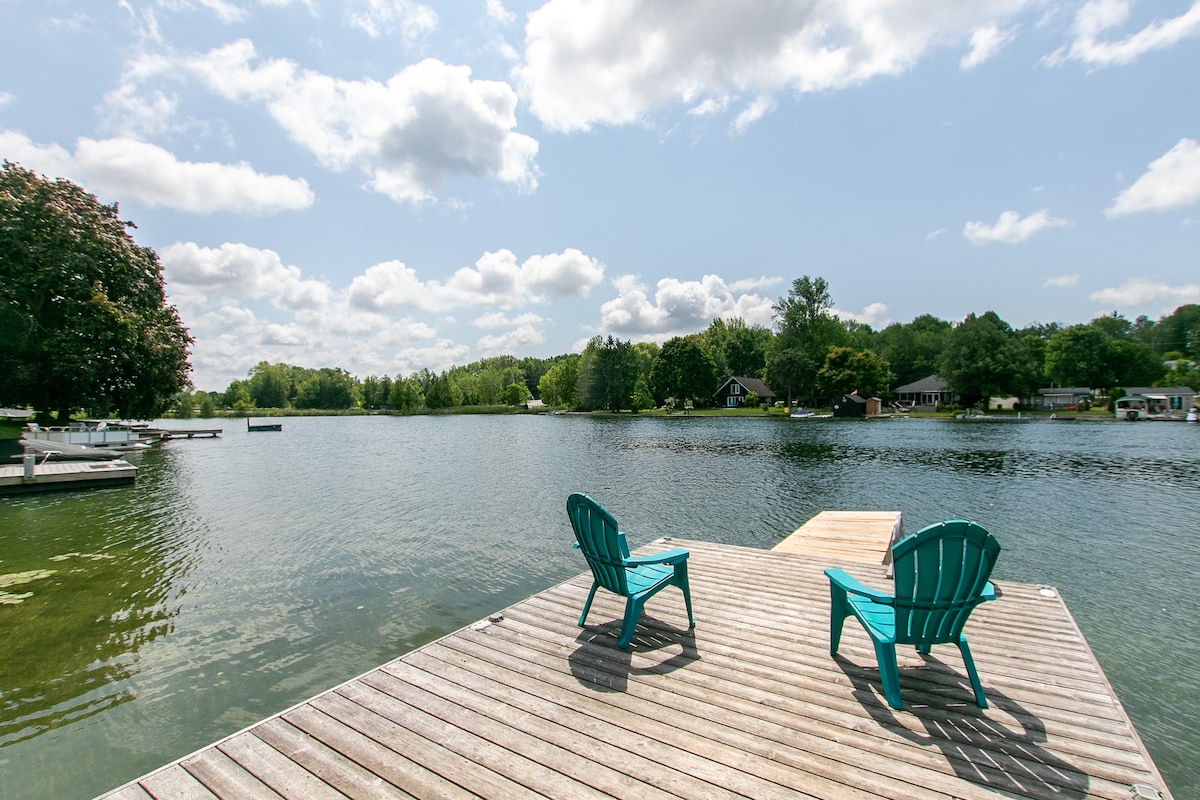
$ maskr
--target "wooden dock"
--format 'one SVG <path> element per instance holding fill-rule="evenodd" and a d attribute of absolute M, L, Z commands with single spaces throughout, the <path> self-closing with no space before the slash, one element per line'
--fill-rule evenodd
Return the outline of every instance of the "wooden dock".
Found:
<path fill-rule="evenodd" d="M 826 510 L 819 513 L 775 546 L 773 551 L 793 553 L 818 558 L 844 559 L 875 564 L 889 563 L 891 544 L 903 537 L 902 515 L 900 511 L 834 511 Z"/>
<path fill-rule="evenodd" d="M 160 798 L 459 798 L 889 798 L 990 800 L 1028 798 L 1128 800 L 1136 783 L 1169 792 L 1064 603 L 1053 590 L 999 581 L 1000 600 L 980 606 L 966 629 L 991 708 L 977 708 L 956 647 L 939 646 L 926 658 L 905 647 L 899 654 L 905 711 L 896 712 L 883 701 L 872 645 L 859 626 L 847 623 L 838 659 L 830 656 L 827 566 L 844 566 L 866 582 L 886 589 L 885 565 L 671 539 L 648 545 L 642 552 L 686 546 L 697 627 L 689 633 L 680 593 L 668 588 L 650 600 L 630 652 L 615 648 L 623 602 L 601 591 L 585 630 L 574 625 L 590 586 L 590 573 L 578 576 L 502 611 L 502 620 L 469 626 L 107 794 L 109 800 Z"/>
<path fill-rule="evenodd" d="M 145 429 L 146 435 L 151 436 L 159 440 L 183 438 L 217 438 L 224 430 L 220 428 L 212 429 L 173 429 L 159 428 L 149 429 Z"/>
<path fill-rule="evenodd" d="M 22 494 L 35 492 L 84 488 L 98 488 L 131 484 L 135 482 L 137 468 L 128 462 L 119 459 L 110 461 L 62 462 L 46 461 L 38 463 L 30 469 L 25 465 L 0 465 L 0 495 Z"/>

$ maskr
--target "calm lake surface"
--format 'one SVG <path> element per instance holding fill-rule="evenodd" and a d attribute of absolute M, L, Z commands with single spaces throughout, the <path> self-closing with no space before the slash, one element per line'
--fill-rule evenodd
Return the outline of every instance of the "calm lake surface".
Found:
<path fill-rule="evenodd" d="M 247 433 L 237 420 L 165 421 L 164 426 L 225 428 L 221 439 L 176 440 L 130 457 L 141 468 L 136 486 L 0 499 L 0 573 L 35 573 L 31 580 L 0 589 L 25 599 L 0 605 L 0 798 L 90 798 L 585 570 L 563 509 L 570 491 L 586 491 L 615 513 L 635 547 L 664 534 L 768 549 L 814 514 L 825 509 L 900 509 L 908 532 L 942 518 L 969 517 L 987 526 L 1004 546 L 995 577 L 1058 586 L 1176 797 L 1200 797 L 1200 727 L 1193 722 L 1200 700 L 1200 424 L 1045 421 L 1002 423 L 909 419 L 871 421 L 547 416 L 286 418 L 281 433 Z"/>

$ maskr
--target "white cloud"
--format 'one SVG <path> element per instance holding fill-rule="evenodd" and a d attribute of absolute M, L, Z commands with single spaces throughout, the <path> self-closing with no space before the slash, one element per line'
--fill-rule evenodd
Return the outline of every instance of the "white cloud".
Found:
<path fill-rule="evenodd" d="M 593 4 L 583 0 L 550 0 L 528 16 L 524 58 L 513 73 L 534 114 L 552 131 L 586 130 L 594 124 L 637 123 L 662 106 L 679 103 L 705 114 L 739 98 L 743 105 L 734 126 L 742 128 L 769 111 L 769 99 L 781 91 L 806 92 L 833 90 L 860 85 L 876 77 L 902 74 L 935 47 L 965 43 L 977 31 L 994 25 L 997 34 L 986 44 L 981 37 L 974 48 L 982 57 L 985 47 L 998 48 L 1005 22 L 1036 0 L 898 0 L 886 3 L 864 1 L 833 3 L 732 3 L 725 0 L 699 0 L 684 4 L 645 0 Z"/>
<path fill-rule="evenodd" d="M 601 263 L 571 248 L 559 254 L 532 256 L 519 265 L 513 252 L 504 249 L 494 252 L 485 252 L 472 267 L 459 268 L 446 282 L 419 280 L 414 270 L 397 260 L 374 265 L 352 281 L 349 290 L 350 303 L 357 308 L 380 310 L 406 307 L 435 312 L 473 306 L 508 309 L 545 300 L 544 293 L 555 297 L 576 296 L 585 297 L 603 278 L 604 267 Z"/>
<path fill-rule="evenodd" d="M 6 106 L 13 101 L 14 97 L 12 94 L 5 92 L 0 91 L 0 110 Z"/>
<path fill-rule="evenodd" d="M 1078 286 L 1080 281 L 1080 274 L 1075 273 L 1047 278 L 1042 284 L 1043 288 L 1048 288 L 1052 287 L 1059 288 L 1070 288 Z"/>
<path fill-rule="evenodd" d="M 501 312 L 493 312 L 479 317 L 472 322 L 474 326 L 484 329 L 493 329 L 514 326 L 530 326 L 540 324 L 545 321 L 539 315 L 531 313 L 522 314 L 514 318 L 510 318 Z"/>
<path fill-rule="evenodd" d="M 506 8 L 503 4 L 501 0 L 485 0 L 485 9 L 489 18 L 503 25 L 512 25 L 516 20 L 516 14 Z"/>
<path fill-rule="evenodd" d="M 1170 48 L 1188 38 L 1200 35 L 1200 2 L 1196 2 L 1184 14 L 1164 20 L 1156 20 L 1140 30 L 1121 39 L 1101 42 L 1101 37 L 1127 22 L 1133 5 L 1132 0 L 1089 0 L 1077 13 L 1073 26 L 1074 40 L 1070 45 L 1059 49 L 1043 60 L 1049 65 L 1057 65 L 1071 60 L 1098 67 L 1130 64 L 1148 52 Z"/>
<path fill-rule="evenodd" d="M 0 131 L 0 148 L 9 159 L 52 177 L 65 177 L 81 184 L 94 193 L 197 214 L 231 212 L 257 216 L 303 209 L 311 206 L 315 198 L 306 181 L 279 175 L 263 175 L 245 163 L 231 164 L 180 161 L 171 153 L 155 145 L 127 138 L 100 140 L 79 138 L 74 154 L 59 145 L 37 145 L 22 134 L 12 131 Z"/>
<path fill-rule="evenodd" d="M 427 36 L 437 28 L 439 15 L 427 6 L 407 0 L 364 0 L 356 5 L 362 10 L 352 10 L 347 12 L 347 18 L 351 26 L 360 29 L 373 39 L 388 35 L 398 28 L 405 42 L 413 43 Z"/>
<path fill-rule="evenodd" d="M 887 313 L 890 307 L 882 302 L 877 302 L 866 305 L 861 312 L 850 312 L 833 309 L 830 310 L 839 318 L 845 320 L 851 320 L 878 328 L 887 326 L 891 321 Z"/>
<path fill-rule="evenodd" d="M 300 268 L 284 264 L 278 254 L 273 251 L 236 243 L 224 243 L 218 248 L 202 247 L 194 243 L 176 242 L 160 251 L 160 258 L 173 300 L 182 305 L 209 305 L 221 298 L 239 297 L 268 298 L 277 307 L 293 311 L 322 309 L 332 300 L 332 291 L 326 283 L 303 278 Z"/>
<path fill-rule="evenodd" d="M 946 233 L 946 229 L 937 229 L 926 234 L 926 240 L 930 241 L 939 237 Z"/>
<path fill-rule="evenodd" d="M 1017 26 L 1002 29 L 996 22 L 991 22 L 976 29 L 971 33 L 970 44 L 970 52 L 959 61 L 961 69 L 970 70 L 992 58 L 1006 46 L 1016 39 L 1018 30 Z"/>
<path fill-rule="evenodd" d="M 1164 211 L 1200 203 L 1200 144 L 1197 140 L 1183 138 L 1171 150 L 1150 164 L 1148 170 L 1131 185 L 1119 194 L 1105 213 L 1110 219 L 1141 211 Z"/>
<path fill-rule="evenodd" d="M 1131 307 L 1160 306 L 1165 314 L 1183 304 L 1200 303 L 1200 285 L 1192 284 L 1174 286 L 1144 278 L 1134 278 L 1126 281 L 1119 286 L 1102 289 L 1091 293 L 1088 298 L 1106 307 Z"/>
<path fill-rule="evenodd" d="M 501 335 L 487 335 L 480 338 L 476 344 L 476 348 L 481 357 L 486 357 L 511 354 L 520 351 L 525 348 L 543 343 L 545 339 L 543 332 L 532 325 L 522 325 L 509 332 Z"/>
<path fill-rule="evenodd" d="M 664 340 L 673 336 L 694 333 L 707 327 L 714 319 L 740 317 L 748 324 L 771 325 L 773 321 L 773 301 L 755 294 L 735 294 L 721 277 L 707 274 L 699 281 L 682 281 L 672 278 L 665 278 L 659 281 L 652 301 L 647 294 L 648 288 L 634 276 L 621 276 L 612 282 L 619 295 L 602 305 L 600 329 L 607 333 L 619 334 L 643 340 Z"/>
<path fill-rule="evenodd" d="M 436 198 L 448 178 L 460 176 L 489 177 L 530 192 L 538 185 L 534 158 L 539 148 L 534 138 L 514 132 L 517 96 L 505 82 L 472 80 L 470 67 L 448 65 L 430 58 L 402 70 L 383 83 L 374 80 L 346 81 L 301 68 L 287 59 L 258 60 L 252 42 L 241 40 L 188 60 L 186 66 L 200 76 L 212 90 L 232 101 L 261 103 L 292 140 L 309 150 L 322 166 L 339 171 L 354 166 L 369 176 L 368 186 L 399 202 L 419 202 Z"/>
<path fill-rule="evenodd" d="M 1006 211 L 1001 214 L 995 224 L 990 226 L 983 222 L 971 221 L 965 224 L 963 234 L 973 244 L 980 245 L 992 242 L 1000 242 L 1013 244 L 1025 241 L 1046 228 L 1064 226 L 1069 224 L 1068 220 L 1051 217 L 1048 209 L 1041 209 L 1022 219 L 1017 211 Z"/>

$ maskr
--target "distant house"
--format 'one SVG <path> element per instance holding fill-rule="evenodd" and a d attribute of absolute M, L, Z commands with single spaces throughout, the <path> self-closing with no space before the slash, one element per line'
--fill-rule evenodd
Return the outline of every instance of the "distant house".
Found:
<path fill-rule="evenodd" d="M 759 379 L 746 377 L 731 377 L 712 395 L 717 405 L 731 408 L 744 406 L 746 395 L 752 393 L 757 396 L 760 403 L 770 404 L 776 398 L 776 394 Z"/>
<path fill-rule="evenodd" d="M 1151 401 L 1150 413 L 1186 412 L 1196 405 L 1196 393 L 1191 387 L 1124 387 L 1127 396 L 1139 395 Z"/>
<path fill-rule="evenodd" d="M 877 397 L 867 397 L 852 393 L 843 395 L 833 402 L 833 417 L 862 417 L 880 414 L 882 403 L 881 399 Z"/>
<path fill-rule="evenodd" d="M 1091 389 L 1086 387 L 1055 387 L 1038 389 L 1037 395 L 1030 398 L 1028 404 L 1031 409 L 1051 410 L 1077 406 L 1081 400 L 1090 400 L 1091 394 Z"/>
<path fill-rule="evenodd" d="M 894 400 L 917 411 L 937 411 L 941 406 L 955 403 L 958 399 L 945 380 L 936 375 L 932 375 L 915 382 L 899 387 L 893 391 Z"/>

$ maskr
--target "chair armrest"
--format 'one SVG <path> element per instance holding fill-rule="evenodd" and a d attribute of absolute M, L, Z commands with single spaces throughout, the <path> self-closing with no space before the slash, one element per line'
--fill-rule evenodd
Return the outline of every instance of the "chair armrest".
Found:
<path fill-rule="evenodd" d="M 627 542 L 626 536 L 624 532 L 618 531 L 617 536 L 619 552 L 622 559 L 628 559 L 630 556 L 630 551 Z"/>
<path fill-rule="evenodd" d="M 572 544 L 573 549 L 579 549 L 580 546 L 578 541 L 573 541 Z"/>
<path fill-rule="evenodd" d="M 987 581 L 981 593 L 981 598 L 985 601 L 991 601 L 996 599 L 996 593 L 995 586 L 989 581 Z"/>
<path fill-rule="evenodd" d="M 623 560 L 626 566 L 635 566 L 665 563 L 674 565 L 686 560 L 689 555 L 689 551 L 682 548 L 676 548 L 656 554 L 647 556 L 630 557 Z"/>
<path fill-rule="evenodd" d="M 893 595 L 880 592 L 863 584 L 841 569 L 830 568 L 823 571 L 832 584 L 849 593 L 865 597 L 876 603 L 892 605 L 894 600 Z"/>

